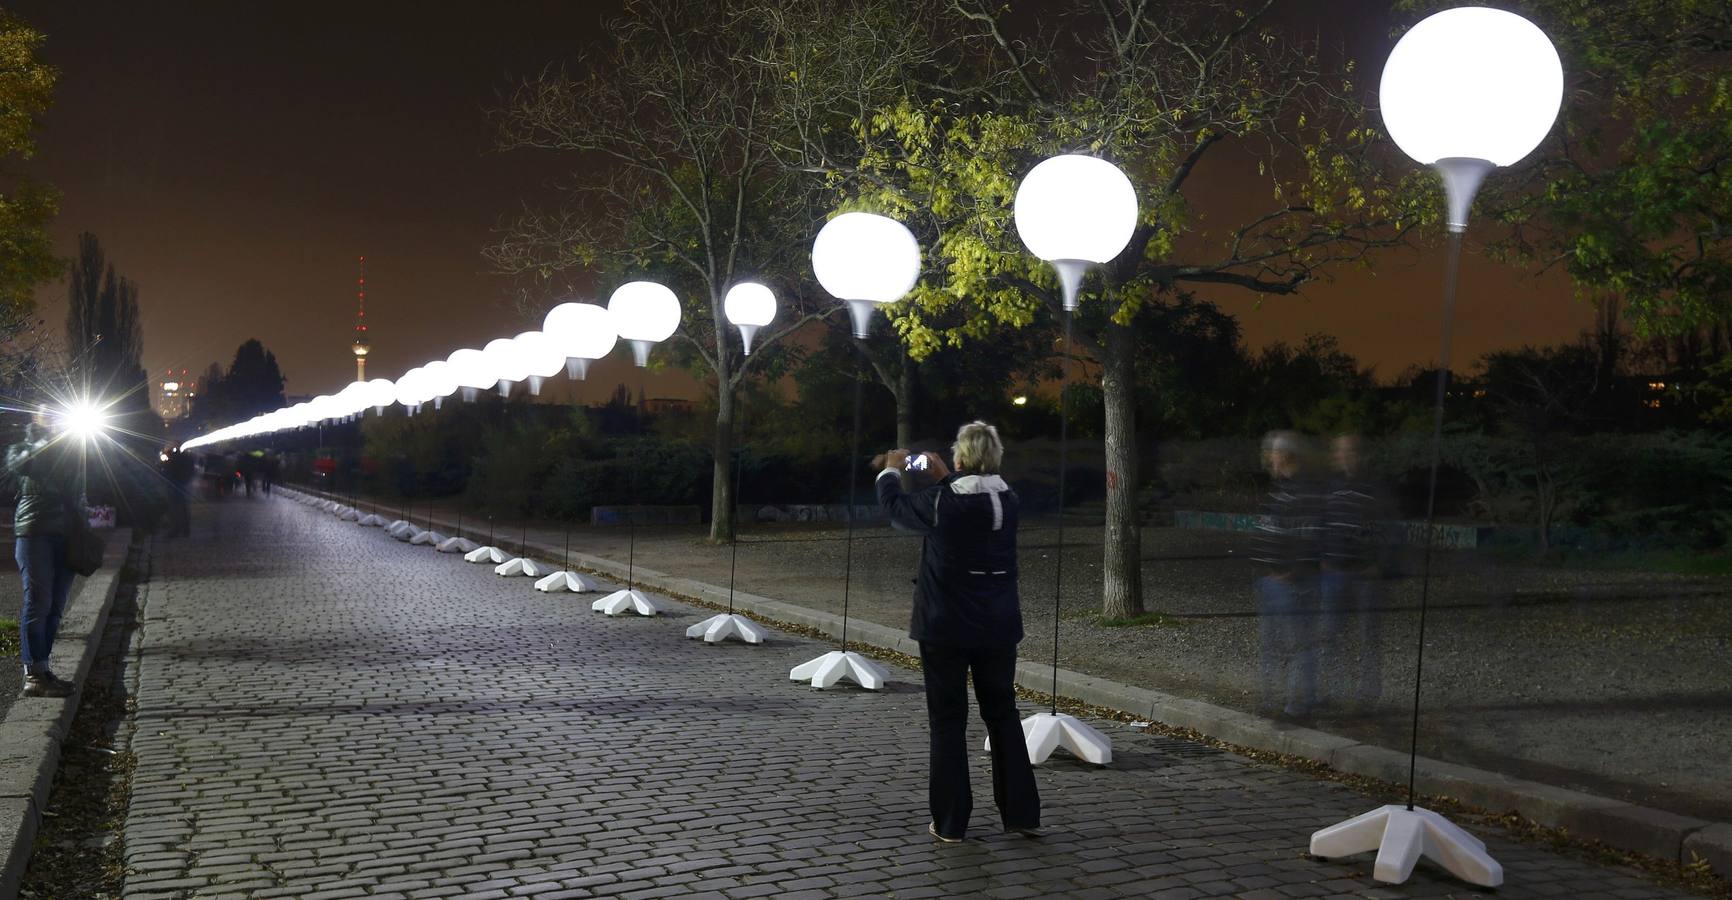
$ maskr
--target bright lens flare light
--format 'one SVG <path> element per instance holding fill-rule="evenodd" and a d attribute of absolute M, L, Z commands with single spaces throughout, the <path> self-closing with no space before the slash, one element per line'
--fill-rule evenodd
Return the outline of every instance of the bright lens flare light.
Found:
<path fill-rule="evenodd" d="M 80 401 L 61 410 L 58 415 L 62 429 L 69 434 L 81 440 L 89 440 L 106 432 L 108 425 L 108 416 L 105 411 L 88 401 Z"/>

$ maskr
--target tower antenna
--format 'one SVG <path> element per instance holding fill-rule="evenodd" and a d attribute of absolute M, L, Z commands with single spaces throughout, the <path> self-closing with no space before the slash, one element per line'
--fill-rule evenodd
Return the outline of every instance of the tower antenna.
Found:
<path fill-rule="evenodd" d="M 366 283 L 365 276 L 365 257 L 361 255 L 358 259 L 359 272 L 357 282 L 357 311 L 352 349 L 356 362 L 356 381 L 366 381 L 365 370 L 366 358 L 371 348 L 365 316 Z"/>

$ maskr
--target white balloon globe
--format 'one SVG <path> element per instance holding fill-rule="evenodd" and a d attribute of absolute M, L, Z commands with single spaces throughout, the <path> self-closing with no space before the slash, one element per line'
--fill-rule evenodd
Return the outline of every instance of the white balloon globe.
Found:
<path fill-rule="evenodd" d="M 510 383 L 525 381 L 529 375 L 527 363 L 519 351 L 514 338 L 501 338 L 490 341 L 483 347 L 482 352 L 490 365 L 501 396 L 508 396 Z"/>
<path fill-rule="evenodd" d="M 618 334 L 613 321 L 607 310 L 595 304 L 568 302 L 555 306 L 544 319 L 543 332 L 549 335 L 566 357 L 568 377 L 575 380 L 585 377 L 590 362 L 606 357 L 617 344 Z"/>
<path fill-rule="evenodd" d="M 424 401 L 423 393 L 425 389 L 423 380 L 425 371 L 424 367 L 413 367 L 395 382 L 395 399 L 397 403 L 412 411 Z"/>
<path fill-rule="evenodd" d="M 636 365 L 646 366 L 651 346 L 670 337 L 679 326 L 681 313 L 677 298 L 671 290 L 661 284 L 645 281 L 633 281 L 620 286 L 610 297 L 607 309 L 619 336 L 632 344 Z"/>
<path fill-rule="evenodd" d="M 367 381 L 365 395 L 366 405 L 372 406 L 377 414 L 382 414 L 385 408 L 395 403 L 396 399 L 396 387 L 394 382 L 389 379 L 378 378 Z"/>
<path fill-rule="evenodd" d="M 527 381 L 532 396 L 538 396 L 545 378 L 556 376 L 566 363 L 566 356 L 553 338 L 541 331 L 530 331 L 519 334 L 512 339 L 527 374 Z"/>
<path fill-rule="evenodd" d="M 881 215 L 851 212 L 837 216 L 825 224 L 815 239 L 812 251 L 812 262 L 815 275 L 827 292 L 849 304 L 856 337 L 864 338 L 868 333 L 873 305 L 893 302 L 905 296 L 917 283 L 920 272 L 920 248 L 912 233 L 900 222 Z"/>
<path fill-rule="evenodd" d="M 454 394 L 460 387 L 450 364 L 447 360 L 433 360 L 424 367 L 420 382 L 422 402 L 433 401 L 437 410 L 441 407 L 444 398 Z"/>
<path fill-rule="evenodd" d="M 743 282 L 730 288 L 724 299 L 724 312 L 730 323 L 736 325 L 741 331 L 745 354 L 750 355 L 753 338 L 757 330 L 770 324 L 778 311 L 774 293 L 765 285 L 755 282 Z"/>
<path fill-rule="evenodd" d="M 1428 166 L 1449 158 L 1482 159 L 1500 167 L 1513 164 L 1529 154 L 1548 134 L 1561 105 L 1564 73 L 1554 45 L 1538 27 L 1515 13 L 1483 7 L 1460 7 L 1439 12 L 1419 22 L 1397 43 L 1384 67 L 1379 94 L 1383 120 L 1390 137 L 1413 159 Z"/>
<path fill-rule="evenodd" d="M 1138 221 L 1138 203 L 1135 189 L 1128 177 L 1114 164 L 1095 157 L 1071 154 L 1048 158 L 1034 167 L 1019 185 L 1014 204 L 1014 219 L 1021 241 L 1036 256 L 1054 265 L 1060 275 L 1065 309 L 1075 309 L 1082 275 L 1089 265 L 1107 263 L 1121 254 L 1133 235 Z"/>
<path fill-rule="evenodd" d="M 462 389 L 465 400 L 473 400 L 480 389 L 494 387 L 498 381 L 490 359 L 480 350 L 466 348 L 455 351 L 448 358 L 449 370 L 458 387 Z"/>

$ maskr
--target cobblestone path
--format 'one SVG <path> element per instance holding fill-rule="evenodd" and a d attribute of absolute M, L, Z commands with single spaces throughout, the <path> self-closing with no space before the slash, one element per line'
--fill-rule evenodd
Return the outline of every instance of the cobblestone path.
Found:
<path fill-rule="evenodd" d="M 155 545 L 152 579 L 143 587 L 131 809 L 125 830 L 128 897 L 951 897 L 1471 896 L 1475 893 L 1424 864 L 1412 883 L 1390 889 L 1370 880 L 1370 859 L 1325 863 L 1303 855 L 1310 831 L 1377 805 L 1354 791 L 1199 746 L 1110 726 L 1118 758 L 1108 770 L 1064 760 L 1038 769 L 1048 833 L 1034 840 L 999 832 L 983 756 L 975 758 L 976 811 L 969 842 L 939 846 L 925 834 L 925 714 L 917 673 L 897 669 L 888 691 L 816 690 L 785 680 L 788 668 L 823 651 L 824 644 L 779 633 L 764 647 L 687 641 L 683 628 L 710 613 L 677 606 L 658 619 L 610 618 L 590 612 L 588 598 L 534 592 L 529 581 L 406 544 L 281 498 L 201 506 L 194 537 Z M 1486 837 L 1508 873 L 1501 897 L 1667 896 L 1640 878 L 1492 836 Z"/>

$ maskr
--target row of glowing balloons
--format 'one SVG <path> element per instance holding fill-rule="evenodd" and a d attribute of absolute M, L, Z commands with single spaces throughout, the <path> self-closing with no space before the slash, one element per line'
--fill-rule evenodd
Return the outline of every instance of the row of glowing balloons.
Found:
<path fill-rule="evenodd" d="M 1437 13 L 1416 25 L 1397 44 L 1385 66 L 1379 91 L 1384 123 L 1392 139 L 1414 160 L 1446 172 L 1464 162 L 1489 168 L 1513 164 L 1531 152 L 1549 132 L 1562 102 L 1563 73 L 1557 51 L 1539 28 L 1513 13 L 1482 7 L 1461 7 Z M 462 391 L 466 400 L 491 387 L 508 396 L 512 384 L 526 383 L 531 394 L 563 368 L 572 379 L 583 377 L 590 362 L 607 356 L 622 337 L 632 346 L 636 364 L 646 366 L 651 347 L 673 335 L 682 320 L 678 299 L 668 287 L 644 280 L 620 285 L 606 305 L 563 303 L 547 313 L 542 329 L 492 341 L 480 349 L 465 349 L 411 370 L 397 380 L 375 379 L 188 440 L 185 449 L 360 416 L 369 406 L 379 413 L 396 404 L 413 411 Z M 1066 310 L 1076 309 L 1078 288 L 1086 268 L 1115 259 L 1129 243 L 1138 221 L 1137 196 L 1131 181 L 1114 164 L 1089 156 L 1063 154 L 1035 166 L 1020 184 L 1014 203 L 1014 223 L 1026 248 L 1057 270 Z M 855 336 L 865 337 L 876 305 L 897 301 L 912 290 L 920 274 L 920 246 L 905 226 L 888 217 L 851 211 L 831 219 L 818 233 L 811 252 L 814 273 L 826 291 L 849 304 Z M 752 281 L 731 287 L 723 312 L 740 331 L 748 355 L 756 332 L 774 320 L 777 301 L 769 287 Z M 1452 197 L 1451 230 L 1463 228 L 1468 199 Z"/>

